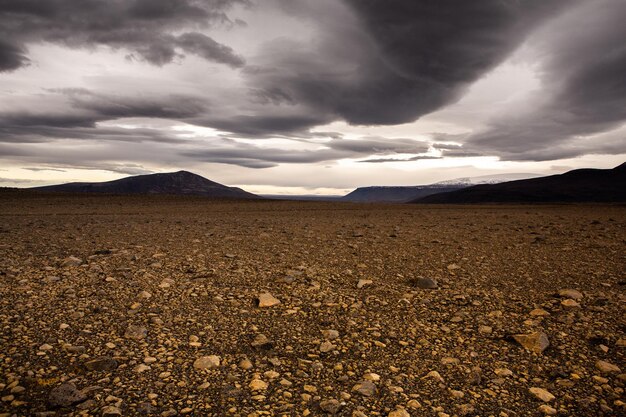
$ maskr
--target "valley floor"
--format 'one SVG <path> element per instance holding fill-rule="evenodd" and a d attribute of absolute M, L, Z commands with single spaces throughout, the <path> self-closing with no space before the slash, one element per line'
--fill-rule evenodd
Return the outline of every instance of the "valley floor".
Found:
<path fill-rule="evenodd" d="M 0 416 L 104 415 L 285 416 L 328 415 L 357 416 L 590 416 L 626 414 L 624 388 L 626 384 L 626 207 L 614 205 L 518 206 L 426 206 L 274 201 L 220 202 L 194 198 L 152 197 L 61 196 L 7 193 L 0 200 Z M 511 335 L 544 332 L 550 343 L 543 353 L 526 350 Z M 421 289 L 417 278 L 426 276 L 438 282 L 437 289 Z M 265 307 L 257 305 L 260 298 L 281 303 Z"/>

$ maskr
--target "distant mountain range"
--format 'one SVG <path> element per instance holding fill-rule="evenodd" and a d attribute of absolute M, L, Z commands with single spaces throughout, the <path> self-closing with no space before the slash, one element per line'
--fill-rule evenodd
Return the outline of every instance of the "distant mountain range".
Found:
<path fill-rule="evenodd" d="M 406 202 L 432 204 L 481 203 L 568 202 L 626 202 L 626 163 L 612 169 L 579 169 L 556 175 L 511 181 L 507 179 L 518 177 L 529 177 L 535 174 L 508 174 L 456 179 L 422 186 L 383 186 L 361 187 L 342 197 L 332 196 L 268 196 L 277 199 L 381 203 L 379 202 L 402 203 Z M 222 199 L 259 199 L 264 198 L 235 187 L 226 186 L 209 180 L 201 176 L 185 171 L 134 176 L 112 181 L 91 183 L 79 182 L 31 188 L 36 191 L 74 193 L 194 195 Z"/>
<path fill-rule="evenodd" d="M 451 180 L 443 181 L 428 185 L 412 186 L 378 186 L 360 187 L 340 199 L 341 201 L 374 203 L 402 203 L 407 202 L 424 197 L 436 194 L 454 191 L 478 184 L 494 184 L 517 179 L 534 177 L 538 176 L 537 174 L 523 173 L 515 173 L 511 174 L 501 174 L 472 177 L 459 178 Z"/>
<path fill-rule="evenodd" d="M 234 199 L 252 199 L 263 198 L 235 187 L 229 187 L 209 180 L 201 176 L 185 171 L 179 171 L 171 173 L 162 173 L 134 176 L 106 182 L 85 183 L 79 182 L 32 188 L 32 190 L 51 192 L 80 193 L 132 194 L 158 194 L 181 195 L 195 195 L 213 198 Z"/>
<path fill-rule="evenodd" d="M 477 203 L 513 203 L 586 202 L 626 202 L 626 162 L 612 169 L 579 169 L 570 171 L 563 174 L 543 177 L 492 184 L 478 185 L 457 190 L 418 198 L 412 201 L 413 203 L 444 204 Z"/>

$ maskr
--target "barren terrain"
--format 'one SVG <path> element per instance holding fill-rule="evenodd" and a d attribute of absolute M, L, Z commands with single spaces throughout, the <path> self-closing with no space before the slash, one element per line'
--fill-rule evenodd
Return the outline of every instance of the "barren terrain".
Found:
<path fill-rule="evenodd" d="M 625 415 L 626 370 L 626 207 L 617 205 L 523 206 L 430 206 L 300 202 L 216 202 L 199 198 L 167 197 L 45 196 L 7 192 L 0 197 L 0 416 L 98 415 L 291 416 L 321 415 L 362 416 L 572 416 Z"/>

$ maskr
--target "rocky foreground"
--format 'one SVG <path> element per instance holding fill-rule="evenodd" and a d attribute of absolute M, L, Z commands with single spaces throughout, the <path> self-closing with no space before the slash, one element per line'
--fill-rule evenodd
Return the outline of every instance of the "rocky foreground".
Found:
<path fill-rule="evenodd" d="M 332 203 L 261 202 L 213 202 L 192 198 L 76 197 L 23 195 L 16 193 L 0 200 L 0 416 L 119 415 L 270 416 L 338 415 L 343 416 L 576 416 L 625 415 L 626 355 L 626 206 L 373 206 Z"/>

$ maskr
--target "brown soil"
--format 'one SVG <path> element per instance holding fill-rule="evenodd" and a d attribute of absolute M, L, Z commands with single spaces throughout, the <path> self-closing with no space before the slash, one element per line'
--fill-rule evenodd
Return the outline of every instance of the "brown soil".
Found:
<path fill-rule="evenodd" d="M 224 202 L 178 197 L 45 196 L 6 192 L 0 201 L 0 415 L 106 415 L 287 416 L 323 415 L 362 416 L 511 416 L 551 414 L 582 416 L 624 413 L 625 360 L 626 206 L 579 205 L 559 206 L 433 206 L 282 202 Z M 545 332 L 551 344 L 541 355 L 524 349 L 510 335 Z M 52 408 L 50 391 L 68 381 L 79 390 L 71 406 Z M 219 365 L 197 370 L 193 365 L 198 357 L 218 355 Z M 281 304 L 258 308 L 256 297 L 269 291 Z M 437 280 L 438 289 L 419 289 L 419 276 Z M 544 388 L 556 398 L 542 401 L 529 388 Z M 569 296 L 557 294 L 564 289 L 578 290 L 583 297 L 563 303 Z M 103 371 L 89 361 L 103 357 Z M 596 363 L 602 359 L 618 369 Z"/>

